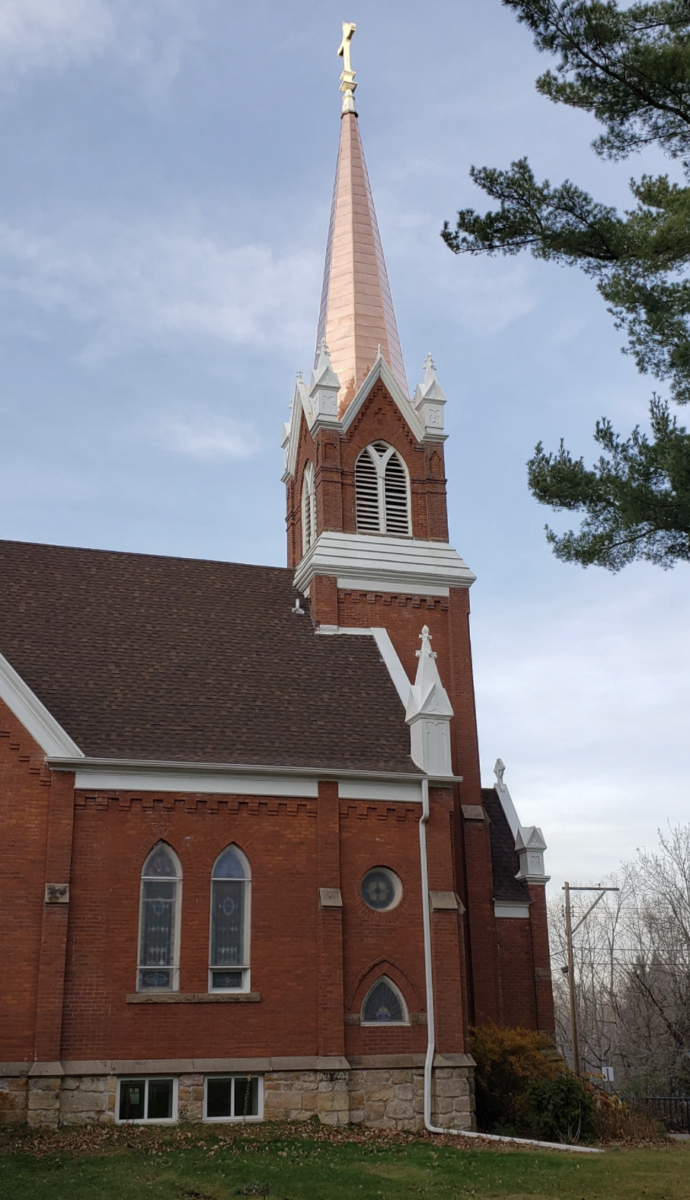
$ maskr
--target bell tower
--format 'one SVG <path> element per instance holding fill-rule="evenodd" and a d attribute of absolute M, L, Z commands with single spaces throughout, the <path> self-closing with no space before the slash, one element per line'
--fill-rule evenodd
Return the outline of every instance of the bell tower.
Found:
<path fill-rule="evenodd" d="M 431 354 L 425 360 L 421 380 L 410 397 L 384 257 L 354 102 L 356 83 L 349 56 L 354 25 L 345 23 L 339 54 L 343 57 L 341 131 L 327 244 L 314 369 L 307 383 L 298 373 L 289 420 L 284 429 L 288 559 L 297 587 L 306 598 L 318 635 L 357 630 L 385 631 L 397 655 L 403 686 L 419 677 L 419 636 L 424 626 L 423 652 L 449 701 L 449 759 L 455 779 L 454 821 L 457 888 L 467 908 L 475 1019 L 499 1019 L 494 954 L 491 859 L 487 821 L 462 819 L 465 813 L 483 814 L 469 632 L 469 588 L 476 578 L 449 541 L 444 450 L 444 395 Z M 427 713 L 420 697 L 407 703 L 406 715 L 414 743 L 416 725 Z"/>

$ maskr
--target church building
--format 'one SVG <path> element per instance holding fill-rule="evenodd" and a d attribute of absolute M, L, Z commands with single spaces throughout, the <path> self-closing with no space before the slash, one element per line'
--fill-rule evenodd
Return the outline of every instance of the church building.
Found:
<path fill-rule="evenodd" d="M 354 103 L 350 48 L 354 25 L 344 25 L 340 138 L 313 372 L 297 381 L 284 436 L 288 566 L 281 568 L 0 541 L 0 1121 L 47 1125 L 90 1122 L 250 1121 L 285 1118 L 397 1128 L 474 1128 L 473 1071 L 468 1028 L 490 1022 L 550 1032 L 554 1027 L 541 831 L 521 824 L 497 762 L 495 786 L 481 787 L 469 631 L 470 570 L 448 539 L 443 391 L 430 355 L 412 394 L 408 385 Z"/>

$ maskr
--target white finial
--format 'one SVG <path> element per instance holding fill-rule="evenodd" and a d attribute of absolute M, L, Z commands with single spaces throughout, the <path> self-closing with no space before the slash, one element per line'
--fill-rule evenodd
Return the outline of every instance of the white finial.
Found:
<path fill-rule="evenodd" d="M 423 366 L 425 373 L 428 371 L 432 371 L 435 372 L 436 368 L 433 358 L 431 353 L 429 352 L 425 358 Z"/>
<path fill-rule="evenodd" d="M 430 644 L 432 639 L 428 626 L 424 625 L 419 637 L 422 642 L 422 646 L 420 650 L 416 651 L 416 657 L 420 658 L 424 656 L 435 659 L 438 655 L 431 648 Z"/>
<path fill-rule="evenodd" d="M 355 72 L 351 70 L 350 47 L 352 38 L 356 29 L 356 24 L 349 22 L 342 22 L 342 40 L 337 52 L 339 56 L 343 58 L 343 70 L 341 76 L 341 85 L 340 90 L 343 94 L 342 113 L 352 112 L 356 115 L 354 104 L 354 92 L 357 86 L 354 80 Z"/>
<path fill-rule="evenodd" d="M 505 789 L 504 779 L 503 779 L 506 768 L 499 756 L 496 761 L 494 768 L 494 772 L 497 782 L 497 786 L 501 789 Z"/>

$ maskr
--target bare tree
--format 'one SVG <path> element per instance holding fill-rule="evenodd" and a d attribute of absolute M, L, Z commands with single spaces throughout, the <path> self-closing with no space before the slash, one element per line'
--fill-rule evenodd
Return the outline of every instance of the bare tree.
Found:
<path fill-rule="evenodd" d="M 594 1078 L 603 1078 L 603 1066 L 613 1066 L 617 1087 L 627 1092 L 677 1092 L 690 1090 L 690 824 L 660 832 L 656 851 L 641 850 L 634 861 L 622 864 L 619 872 L 605 882 L 620 889 L 607 895 L 577 932 L 574 949 L 577 1016 L 584 1070 Z M 558 1044 L 567 1059 L 572 1060 L 566 967 L 565 927 L 562 901 L 559 897 L 550 904 L 550 916 Z"/>

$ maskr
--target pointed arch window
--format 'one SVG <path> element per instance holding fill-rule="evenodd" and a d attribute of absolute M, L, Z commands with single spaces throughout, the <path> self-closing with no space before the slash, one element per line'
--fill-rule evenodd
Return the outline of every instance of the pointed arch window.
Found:
<path fill-rule="evenodd" d="M 316 513 L 313 463 L 309 460 L 305 467 L 303 476 L 301 505 L 303 553 L 304 555 L 316 539 Z"/>
<path fill-rule="evenodd" d="M 137 991 L 179 991 L 180 904 L 181 900 L 182 870 L 178 857 L 167 843 L 159 842 L 145 860 L 141 875 L 139 939 Z"/>
<path fill-rule="evenodd" d="M 364 447 L 357 460 L 355 467 L 356 514 L 358 532 L 386 534 L 396 536 L 410 536 L 411 531 L 409 475 L 403 459 L 394 448 L 381 440 Z"/>
<path fill-rule="evenodd" d="M 213 867 L 211 885 L 211 920 L 209 982 L 209 991 L 249 991 L 249 941 L 251 872 L 247 858 L 236 845 L 230 845 L 221 853 Z"/>
<path fill-rule="evenodd" d="M 376 980 L 367 993 L 363 1002 L 361 1013 L 361 1025 L 408 1025 L 409 1023 L 407 1009 L 403 996 L 399 989 L 387 976 L 381 976 Z"/>

